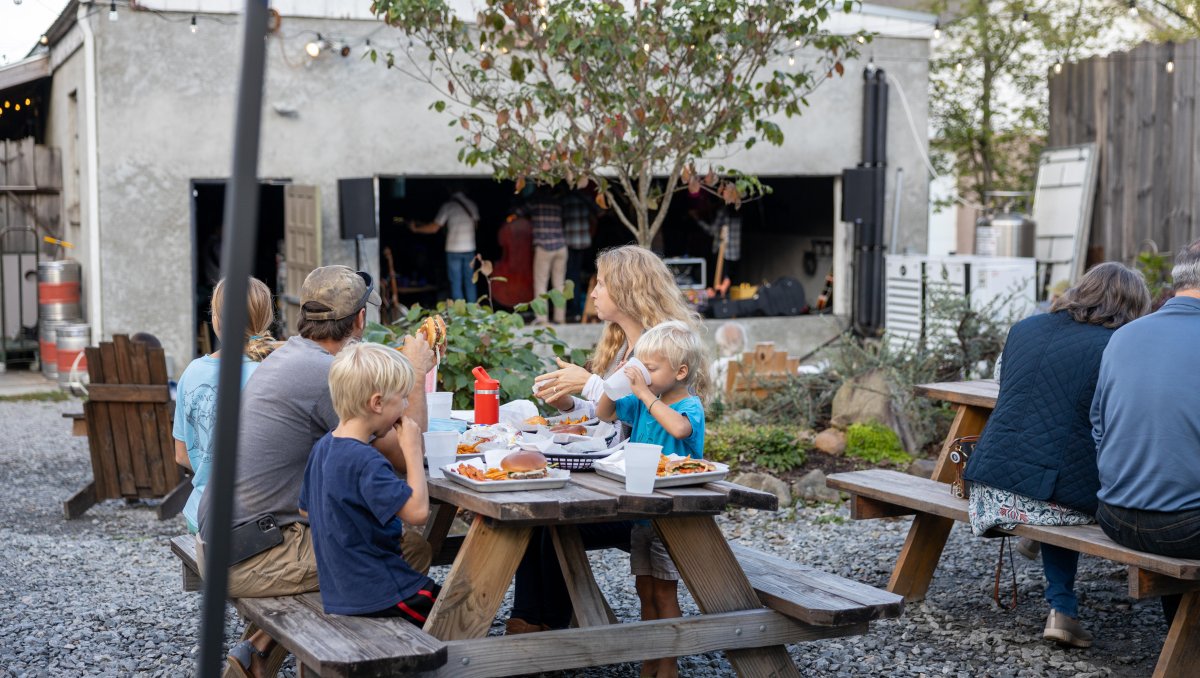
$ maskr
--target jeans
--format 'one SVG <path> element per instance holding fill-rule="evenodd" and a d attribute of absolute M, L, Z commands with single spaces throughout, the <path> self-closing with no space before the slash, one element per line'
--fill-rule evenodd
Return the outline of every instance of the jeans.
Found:
<path fill-rule="evenodd" d="M 477 301 L 475 285 L 472 281 L 473 273 L 471 263 L 475 256 L 475 252 L 446 252 L 446 260 L 451 293 L 451 299 L 464 299 L 469 302 Z"/>
<path fill-rule="evenodd" d="M 1195 559 L 1200 557 L 1200 509 L 1196 509 L 1174 512 L 1161 512 L 1130 509 L 1109 505 L 1101 501 L 1096 515 L 1098 523 L 1106 534 L 1117 543 L 1132 549 L 1164 556 Z M 1168 625 L 1172 622 L 1181 600 L 1181 595 L 1162 596 L 1162 605 Z"/>
<path fill-rule="evenodd" d="M 583 282 L 582 275 L 583 262 L 588 251 L 587 249 L 580 249 L 568 248 L 568 256 L 566 270 L 566 279 L 574 283 L 574 292 L 567 305 L 567 313 L 573 316 L 582 314 L 583 308 L 586 301 L 586 287 Z"/>
<path fill-rule="evenodd" d="M 570 625 L 573 609 L 565 583 L 550 532 L 545 528 L 534 528 L 529 545 L 516 573 L 513 608 L 510 616 L 534 624 L 543 624 L 554 629 L 564 629 Z M 579 525 L 579 529 L 584 548 L 590 550 L 605 548 L 629 548 L 633 522 L 616 522 Z"/>
<path fill-rule="evenodd" d="M 535 245 L 533 263 L 533 280 L 534 296 L 545 294 L 550 289 L 561 290 L 565 279 L 567 259 L 567 250 L 565 246 L 555 250 L 548 250 Z M 554 322 L 562 324 L 565 320 L 565 308 L 555 306 L 551 303 L 551 308 Z M 542 316 L 538 318 L 544 321 L 546 317 Z"/>
<path fill-rule="evenodd" d="M 1045 592 L 1045 598 L 1052 608 L 1072 618 L 1078 618 L 1077 597 L 1073 590 L 1079 557 L 1079 552 L 1043 543 L 1041 547 L 1041 557 L 1047 584 Z"/>

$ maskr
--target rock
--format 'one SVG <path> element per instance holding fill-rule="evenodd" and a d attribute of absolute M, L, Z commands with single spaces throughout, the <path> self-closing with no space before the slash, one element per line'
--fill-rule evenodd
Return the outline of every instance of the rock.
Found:
<path fill-rule="evenodd" d="M 777 497 L 781 507 L 790 506 L 793 502 L 793 496 L 787 483 L 766 473 L 743 473 L 734 477 L 730 481 L 749 488 L 771 493 Z"/>
<path fill-rule="evenodd" d="M 905 471 L 909 474 L 924 478 L 932 478 L 936 465 L 936 461 L 931 459 L 919 459 L 913 461 Z"/>
<path fill-rule="evenodd" d="M 830 428 L 822 431 L 815 436 L 813 440 L 813 447 L 817 450 L 832 455 L 840 455 L 844 452 L 846 445 L 846 436 L 844 432 L 834 428 Z"/>
<path fill-rule="evenodd" d="M 730 422 L 752 425 L 761 422 L 762 417 L 752 409 L 744 408 L 728 413 L 724 418 Z"/>
<path fill-rule="evenodd" d="M 819 469 L 814 469 L 792 484 L 792 492 L 799 500 L 806 501 L 829 502 L 840 502 L 840 496 L 838 492 L 826 486 L 826 477 L 823 471 Z"/>
<path fill-rule="evenodd" d="M 893 390 L 883 371 L 876 369 L 858 376 L 845 382 L 838 390 L 832 402 L 831 426 L 844 429 L 855 423 L 875 422 L 891 428 L 898 434 L 905 449 L 914 450 L 920 447 L 898 407 L 894 404 L 892 395 Z"/>

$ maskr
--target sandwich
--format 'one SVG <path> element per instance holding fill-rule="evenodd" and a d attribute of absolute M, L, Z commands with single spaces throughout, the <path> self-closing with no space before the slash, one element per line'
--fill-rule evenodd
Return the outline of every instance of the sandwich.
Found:
<path fill-rule="evenodd" d="M 447 326 L 443 318 L 440 315 L 434 314 L 426 317 L 419 327 L 419 331 L 423 331 L 430 348 L 432 350 L 440 356 L 445 348 L 447 334 L 446 330 Z"/>
<path fill-rule="evenodd" d="M 548 477 L 547 458 L 537 451 L 522 450 L 507 455 L 501 461 L 501 468 L 506 473 L 508 480 L 535 479 Z"/>
<path fill-rule="evenodd" d="M 675 475 L 699 473 L 717 471 L 716 466 L 712 463 L 702 459 L 689 458 L 668 463 L 666 469 L 667 475 Z"/>
<path fill-rule="evenodd" d="M 548 420 L 540 415 L 537 415 L 526 419 L 524 423 L 530 425 L 548 425 Z"/>

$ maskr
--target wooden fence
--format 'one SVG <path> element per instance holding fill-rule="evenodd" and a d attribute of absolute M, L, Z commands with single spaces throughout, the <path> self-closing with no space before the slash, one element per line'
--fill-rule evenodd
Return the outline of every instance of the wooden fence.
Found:
<path fill-rule="evenodd" d="M 1200 122 L 1197 118 L 1197 95 L 1200 90 L 1200 40 L 1181 44 L 1141 45 L 1129 52 L 1113 54 L 1063 66 L 1061 73 L 1049 75 L 1049 145 L 1053 147 L 1095 142 L 1098 150 L 1099 172 L 1091 232 L 1091 260 L 1113 260 L 1129 262 L 1152 240 L 1161 251 L 1174 252 L 1200 236 Z"/>

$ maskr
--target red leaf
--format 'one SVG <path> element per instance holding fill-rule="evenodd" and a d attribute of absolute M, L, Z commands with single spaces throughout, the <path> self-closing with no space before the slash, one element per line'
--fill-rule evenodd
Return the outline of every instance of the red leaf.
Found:
<path fill-rule="evenodd" d="M 517 178 L 515 182 L 514 193 L 521 193 L 524 189 L 526 185 L 526 178 L 522 176 Z"/>
<path fill-rule="evenodd" d="M 844 71 L 845 69 L 843 63 L 839 61 L 835 63 L 834 68 L 837 72 L 839 76 L 844 75 Z"/>
<path fill-rule="evenodd" d="M 608 209 L 604 192 L 598 192 L 595 199 L 596 204 L 602 209 Z"/>
<path fill-rule="evenodd" d="M 503 109 L 497 113 L 497 125 L 501 126 L 505 125 L 508 121 L 509 117 L 509 113 L 507 109 Z"/>

